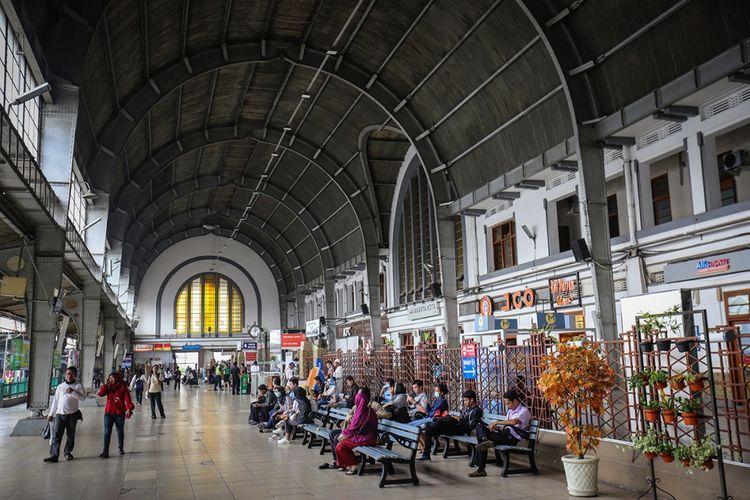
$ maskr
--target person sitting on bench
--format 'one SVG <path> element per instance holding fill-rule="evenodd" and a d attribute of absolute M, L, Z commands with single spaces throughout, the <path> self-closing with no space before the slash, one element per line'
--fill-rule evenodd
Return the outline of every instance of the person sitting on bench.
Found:
<path fill-rule="evenodd" d="M 369 405 L 370 399 L 369 388 L 362 388 L 355 397 L 354 414 L 349 424 L 342 432 L 335 450 L 336 460 L 340 471 L 346 470 L 346 475 L 352 475 L 357 473 L 358 460 L 352 451 L 359 446 L 368 446 L 376 444 L 377 440 L 378 419 L 377 414 Z"/>
<path fill-rule="evenodd" d="M 265 384 L 258 385 L 258 399 L 251 404 L 250 411 L 250 416 L 248 423 L 255 425 L 267 421 L 269 417 L 268 415 L 269 409 L 273 408 L 276 404 L 277 399 L 275 394 L 271 391 L 270 392 Z"/>
<path fill-rule="evenodd" d="M 476 448 L 475 463 L 477 470 L 469 474 L 469 477 L 483 477 L 487 475 L 485 470 L 487 459 L 488 450 L 497 445 L 503 445 L 516 446 L 522 439 L 527 439 L 531 418 L 529 410 L 522 404 L 516 391 L 508 390 L 503 397 L 507 413 L 506 420 L 492 422 L 488 427 L 481 420 L 476 427 L 478 444 Z"/>
<path fill-rule="evenodd" d="M 431 404 L 426 404 L 427 408 L 419 406 L 420 409 L 427 409 L 426 416 L 411 421 L 408 425 L 417 426 L 421 426 L 433 422 L 434 418 L 438 418 L 449 415 L 449 405 L 447 400 L 448 388 L 446 384 L 440 383 L 434 387 L 434 399 Z"/>
<path fill-rule="evenodd" d="M 477 405 L 477 396 L 475 390 L 465 390 L 462 396 L 464 408 L 458 417 L 450 415 L 443 417 L 435 417 L 432 422 L 426 424 L 424 431 L 424 446 L 423 455 L 417 460 L 424 461 L 431 461 L 430 452 L 432 446 L 432 440 L 436 437 L 442 435 L 450 436 L 457 435 L 469 435 L 481 420 L 483 413 L 483 409 Z"/>

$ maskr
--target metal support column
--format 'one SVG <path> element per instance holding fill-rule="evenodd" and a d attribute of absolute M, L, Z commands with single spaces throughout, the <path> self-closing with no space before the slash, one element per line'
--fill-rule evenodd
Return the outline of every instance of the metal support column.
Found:
<path fill-rule="evenodd" d="M 305 295 L 304 290 L 298 289 L 295 296 L 296 300 L 295 314 L 296 322 L 296 328 L 301 330 L 305 330 Z"/>
<path fill-rule="evenodd" d="M 581 179 L 580 195 L 586 222 L 586 237 L 592 258 L 590 263 L 596 306 L 596 329 L 600 339 L 615 340 L 617 333 L 616 316 L 610 243 L 607 208 L 607 195 L 602 146 L 595 140 L 595 133 L 593 127 L 588 125 L 580 125 L 578 134 L 579 172 Z"/>
<path fill-rule="evenodd" d="M 112 371 L 114 354 L 114 346 L 116 342 L 116 334 L 115 319 L 105 318 L 104 321 L 104 332 L 103 355 L 103 370 L 105 381 L 106 379 Z"/>
<path fill-rule="evenodd" d="M 79 371 L 79 376 L 84 387 L 88 389 L 92 388 L 93 384 L 93 373 L 95 364 L 97 343 L 97 338 L 100 310 L 100 301 L 101 285 L 93 281 L 88 281 L 83 285 L 82 303 L 82 314 L 80 338 L 80 347 L 81 351 Z"/>
<path fill-rule="evenodd" d="M 443 216 L 442 211 L 446 209 L 440 206 L 437 225 L 440 262 L 440 269 L 433 269 L 433 280 L 442 281 L 440 284 L 442 289 L 445 324 L 444 342 L 451 347 L 457 347 L 459 343 L 456 274 L 455 227 L 455 220 L 451 217 Z"/>
<path fill-rule="evenodd" d="M 119 369 L 121 365 L 121 361 L 128 345 L 128 334 L 127 325 L 124 319 L 118 318 L 115 323 L 116 343 L 119 347 L 117 351 L 116 359 L 113 360 L 113 365 L 115 369 Z"/>
<path fill-rule="evenodd" d="M 369 316 L 371 327 L 371 342 L 373 348 L 379 347 L 382 343 L 381 321 L 380 300 L 379 271 L 380 269 L 379 252 L 377 247 L 367 247 L 366 254 L 367 303 L 369 310 Z"/>

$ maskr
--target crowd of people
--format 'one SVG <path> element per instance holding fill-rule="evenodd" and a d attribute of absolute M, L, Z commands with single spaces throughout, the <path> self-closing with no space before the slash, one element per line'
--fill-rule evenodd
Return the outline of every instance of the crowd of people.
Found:
<path fill-rule="evenodd" d="M 249 424 L 257 426 L 259 432 L 273 432 L 269 440 L 283 446 L 291 444 L 295 426 L 313 422 L 313 413 L 329 407 L 350 409 L 341 428 L 334 428 L 330 434 L 332 461 L 321 464 L 320 469 L 335 469 L 351 475 L 356 473 L 358 461 L 354 453 L 356 447 L 376 444 L 378 436 L 378 420 L 385 419 L 420 427 L 423 431 L 419 442 L 420 461 L 430 461 L 434 440 L 439 436 L 465 435 L 476 433 L 478 443 L 474 463 L 476 468 L 468 477 L 485 477 L 488 450 L 497 445 L 516 445 L 528 437 L 531 415 L 515 389 L 504 393 L 503 402 L 507 417 L 503 420 L 487 423 L 482 419 L 483 412 L 474 390 L 465 390 L 462 395 L 463 408 L 459 414 L 450 414 L 448 399 L 449 390 L 446 384 L 436 379 L 431 396 L 427 394 L 423 380 L 413 380 L 408 391 L 405 383 L 388 378 L 377 395 L 373 395 L 368 387 L 360 387 L 352 376 L 344 376 L 339 359 L 328 363 L 315 380 L 310 392 L 299 384 L 299 379 L 291 376 L 283 386 L 280 377 L 274 377 L 270 388 L 263 384 L 257 388 L 257 397 L 250 405 Z"/>

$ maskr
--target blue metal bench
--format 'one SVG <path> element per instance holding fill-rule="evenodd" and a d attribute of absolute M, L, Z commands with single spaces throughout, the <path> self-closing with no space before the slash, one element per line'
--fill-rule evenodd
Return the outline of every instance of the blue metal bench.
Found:
<path fill-rule="evenodd" d="M 502 477 L 506 477 L 513 474 L 530 473 L 538 475 L 538 469 L 535 462 L 535 446 L 538 435 L 539 425 L 539 421 L 534 419 L 530 422 L 528 442 L 528 446 L 517 446 L 499 445 L 494 447 L 496 455 L 500 456 L 503 464 Z M 515 454 L 527 456 L 529 461 L 529 468 L 510 469 L 510 455 Z"/>
<path fill-rule="evenodd" d="M 465 435 L 451 436 L 441 435 L 445 442 L 445 448 L 443 451 L 443 458 L 448 458 L 454 456 L 468 456 L 472 457 L 471 462 L 473 466 L 473 452 L 474 448 L 478 443 L 476 435 Z M 486 413 L 483 415 L 482 422 L 486 425 L 490 425 L 492 422 L 506 419 L 505 415 Z M 461 448 L 461 444 L 466 445 L 466 452 Z M 458 416 L 458 412 L 451 412 L 451 415 Z M 438 453 L 438 446 L 436 443 L 435 453 Z M 451 447 L 451 441 L 453 444 Z"/>
<path fill-rule="evenodd" d="M 302 444 L 306 444 L 309 449 L 320 443 L 320 454 L 322 455 L 328 451 L 330 434 L 334 427 L 340 427 L 342 422 L 346 419 L 349 410 L 345 408 L 329 408 L 324 412 L 317 412 L 317 418 L 315 418 L 313 423 L 304 424 L 300 427 L 304 433 Z"/>
<path fill-rule="evenodd" d="M 361 446 L 353 449 L 361 455 L 361 462 L 358 474 L 364 475 L 366 464 L 371 460 L 381 465 L 381 477 L 379 483 L 380 488 L 393 484 L 407 484 L 420 485 L 417 477 L 415 464 L 417 449 L 422 430 L 421 428 L 388 420 L 381 420 L 378 426 L 378 430 L 381 436 L 380 440 L 386 442 L 386 446 Z M 392 464 L 409 464 L 410 478 L 388 479 L 388 475 L 395 472 Z M 393 443 L 397 443 L 408 450 L 406 455 L 393 450 Z"/>

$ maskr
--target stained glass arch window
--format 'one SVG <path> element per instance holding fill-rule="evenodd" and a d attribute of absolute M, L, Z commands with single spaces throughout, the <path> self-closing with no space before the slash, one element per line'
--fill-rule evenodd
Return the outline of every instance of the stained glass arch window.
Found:
<path fill-rule="evenodd" d="M 175 297 L 174 308 L 174 327 L 177 335 L 195 336 L 218 335 L 229 335 L 242 332 L 244 321 L 244 299 L 238 286 L 230 279 L 223 275 L 215 273 L 204 273 L 188 279 L 179 289 Z"/>

